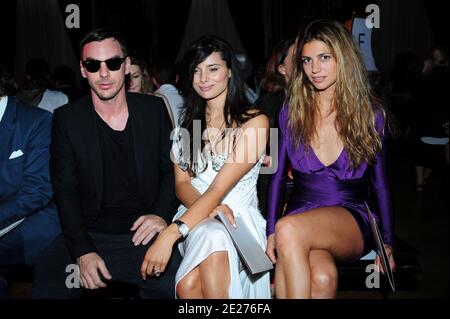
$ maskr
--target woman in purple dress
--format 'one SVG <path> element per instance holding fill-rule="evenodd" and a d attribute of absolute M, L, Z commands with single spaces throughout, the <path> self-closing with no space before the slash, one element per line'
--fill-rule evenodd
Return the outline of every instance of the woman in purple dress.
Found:
<path fill-rule="evenodd" d="M 280 112 L 279 119 L 280 135 L 278 169 L 271 179 L 269 189 L 267 234 L 268 238 L 267 253 L 276 265 L 275 276 L 275 292 L 277 298 L 335 298 L 337 287 L 337 270 L 335 261 L 351 261 L 359 258 L 371 249 L 372 235 L 365 202 L 370 206 L 382 231 L 390 264 L 394 268 L 393 250 L 392 215 L 385 168 L 385 113 L 373 96 L 360 53 L 350 33 L 340 24 L 333 21 L 320 20 L 311 23 L 302 34 L 297 37 L 294 58 L 294 72 L 289 88 L 287 103 Z M 285 208 L 284 216 L 276 221 L 281 202 L 289 160 L 292 166 L 294 179 L 294 191 Z M 376 264 L 381 265 L 377 257 Z"/>

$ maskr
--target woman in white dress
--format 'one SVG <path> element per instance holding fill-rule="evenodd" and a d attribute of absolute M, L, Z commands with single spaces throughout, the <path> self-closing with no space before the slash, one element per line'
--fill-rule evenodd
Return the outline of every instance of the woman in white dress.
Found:
<path fill-rule="evenodd" d="M 259 212 L 256 190 L 256 183 L 263 158 L 268 135 L 268 117 L 250 106 L 244 98 L 244 85 L 239 65 L 231 48 L 224 40 L 213 36 L 206 36 L 197 40 L 186 53 L 184 60 L 186 83 L 184 90 L 185 108 L 180 129 L 176 133 L 172 150 L 175 158 L 175 186 L 177 195 L 182 203 L 178 210 L 173 223 L 160 233 L 154 244 L 148 250 L 141 269 L 143 275 L 158 275 L 163 272 L 172 252 L 174 244 L 178 241 L 183 260 L 176 275 L 176 293 L 178 298 L 270 298 L 269 272 L 252 275 L 242 264 L 230 236 L 222 224 L 213 218 L 218 211 L 224 212 L 231 223 L 234 224 L 234 216 L 240 216 L 262 248 L 266 245 L 265 229 L 267 224 Z M 199 135 L 205 127 L 203 138 Z"/>

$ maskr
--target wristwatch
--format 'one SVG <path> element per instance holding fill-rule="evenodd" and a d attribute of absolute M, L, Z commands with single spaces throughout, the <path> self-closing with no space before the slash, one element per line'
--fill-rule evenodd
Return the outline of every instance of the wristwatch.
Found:
<path fill-rule="evenodd" d="M 185 239 L 188 235 L 190 230 L 188 226 L 183 222 L 182 221 L 177 219 L 172 222 L 178 226 L 178 230 L 182 238 Z"/>

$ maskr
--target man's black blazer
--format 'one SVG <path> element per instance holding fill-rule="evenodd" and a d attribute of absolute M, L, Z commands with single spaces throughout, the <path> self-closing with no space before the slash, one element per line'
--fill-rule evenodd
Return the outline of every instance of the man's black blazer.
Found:
<path fill-rule="evenodd" d="M 79 100 L 54 110 L 52 133 L 51 152 L 51 177 L 54 190 L 54 198 L 58 208 L 63 232 L 70 253 L 73 259 L 90 252 L 96 252 L 95 244 L 88 233 L 88 225 L 97 218 L 100 209 L 102 196 L 102 161 L 98 135 L 96 127 L 95 112 L 90 95 Z M 176 211 L 177 202 L 174 189 L 173 165 L 170 159 L 171 142 L 170 137 L 172 125 L 162 98 L 141 94 L 127 93 L 127 102 L 134 140 L 138 185 L 138 189 L 147 213 L 157 214 L 169 223 Z"/>

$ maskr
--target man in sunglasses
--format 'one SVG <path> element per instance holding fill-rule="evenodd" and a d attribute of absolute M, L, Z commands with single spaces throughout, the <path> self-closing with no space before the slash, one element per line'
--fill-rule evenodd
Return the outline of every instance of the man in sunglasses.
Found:
<path fill-rule="evenodd" d="M 126 282 L 138 285 L 141 298 L 174 298 L 174 276 L 181 258 L 176 248 L 164 272 L 154 268 L 154 275 L 144 280 L 140 277 L 140 268 L 146 252 L 158 233 L 170 223 L 178 203 L 175 196 L 173 169 L 170 157 L 172 125 L 163 100 L 153 96 L 125 92 L 125 76 L 130 72 L 130 63 L 124 39 L 115 30 L 102 28 L 92 31 L 82 41 L 80 47 L 81 52 L 80 71 L 91 87 L 89 95 L 58 109 L 54 112 L 51 151 L 51 177 L 64 235 L 56 239 L 44 253 L 36 268 L 32 292 L 33 298 L 78 298 L 83 290 L 75 288 L 96 289 L 105 287 L 112 281 Z M 70 264 L 77 264 L 80 276 L 70 277 Z"/>

